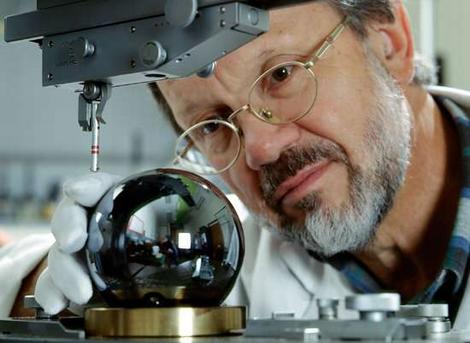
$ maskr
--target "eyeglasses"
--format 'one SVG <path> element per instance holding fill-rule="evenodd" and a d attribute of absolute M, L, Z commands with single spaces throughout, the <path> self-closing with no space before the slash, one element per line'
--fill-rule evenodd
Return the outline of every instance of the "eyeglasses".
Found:
<path fill-rule="evenodd" d="M 320 59 L 322 59 L 333 44 L 345 29 L 349 20 L 347 16 L 324 40 L 307 62 L 291 61 L 278 64 L 263 72 L 252 84 L 249 91 L 248 103 L 230 114 L 227 119 L 212 119 L 202 121 L 192 126 L 180 135 L 176 143 L 174 163 L 180 164 L 184 168 L 200 174 L 216 174 L 224 172 L 234 165 L 240 154 L 242 145 L 241 132 L 234 122 L 235 118 L 243 112 L 249 112 L 264 122 L 274 125 L 278 125 L 296 122 L 310 112 L 316 100 L 318 88 L 317 78 L 312 69 Z"/>

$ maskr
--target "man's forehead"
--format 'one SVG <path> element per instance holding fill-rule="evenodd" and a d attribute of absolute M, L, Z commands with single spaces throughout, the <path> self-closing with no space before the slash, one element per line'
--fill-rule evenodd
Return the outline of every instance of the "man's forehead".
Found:
<path fill-rule="evenodd" d="M 256 66 L 273 56 L 283 54 L 295 53 L 297 48 L 310 48 L 326 36 L 340 17 L 330 6 L 322 2 L 312 2 L 302 5 L 287 7 L 270 11 L 270 30 L 265 34 L 219 60 L 216 69 L 217 78 L 219 83 L 223 80 L 237 79 L 251 75 L 255 81 L 256 75 L 251 74 L 249 68 L 256 70 Z M 214 76 L 204 79 L 197 76 L 192 76 L 184 79 L 161 81 L 158 84 L 176 116 L 181 113 L 188 113 L 196 111 L 211 103 L 215 96 L 214 92 L 217 88 Z"/>

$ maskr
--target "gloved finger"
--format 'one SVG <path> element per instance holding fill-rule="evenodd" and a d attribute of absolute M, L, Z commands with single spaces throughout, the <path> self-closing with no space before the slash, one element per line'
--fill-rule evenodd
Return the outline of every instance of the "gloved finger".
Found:
<path fill-rule="evenodd" d="M 84 264 L 76 254 L 72 255 L 64 253 L 54 244 L 51 249 L 48 256 L 48 266 L 49 272 L 54 283 L 69 300 L 80 305 L 87 303 L 92 296 L 93 291 L 90 277 Z"/>
<path fill-rule="evenodd" d="M 59 204 L 53 215 L 51 222 L 51 231 L 55 237 L 57 246 L 64 252 L 69 253 L 73 253 L 78 251 L 84 247 L 87 239 L 87 212 L 84 208 L 70 199 L 64 198 Z"/>
<path fill-rule="evenodd" d="M 49 314 L 54 315 L 65 309 L 68 305 L 68 302 L 64 295 L 56 286 L 52 280 L 51 276 L 49 272 L 48 267 L 42 271 L 36 283 L 34 295 L 36 300 L 41 306 L 45 312 Z"/>
<path fill-rule="evenodd" d="M 105 193 L 121 179 L 119 176 L 105 173 L 94 173 L 85 175 L 69 180 L 64 183 L 64 193 L 70 198 L 74 200 L 81 205 L 85 207 L 91 207 L 95 206 Z"/>

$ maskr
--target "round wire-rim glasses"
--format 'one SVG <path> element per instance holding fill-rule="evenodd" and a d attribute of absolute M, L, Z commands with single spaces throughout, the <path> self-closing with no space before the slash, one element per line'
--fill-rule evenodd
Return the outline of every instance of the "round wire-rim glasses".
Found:
<path fill-rule="evenodd" d="M 240 155 L 242 146 L 240 129 L 234 122 L 234 118 L 239 114 L 246 111 L 252 114 L 257 118 L 267 123 L 274 125 L 281 125 L 295 122 L 306 116 L 311 110 L 316 100 L 318 92 L 318 81 L 316 76 L 312 69 L 320 59 L 324 57 L 327 52 L 345 29 L 350 18 L 345 17 L 323 41 L 321 45 L 306 62 L 294 61 L 283 62 L 276 65 L 263 72 L 252 84 L 249 91 L 248 103 L 231 113 L 227 119 L 211 119 L 202 121 L 190 127 L 179 136 L 176 142 L 174 163 L 179 164 L 184 168 L 200 174 L 218 174 L 227 170 L 233 166 Z M 286 115 L 284 111 L 279 115 L 274 114 L 270 106 L 264 106 L 253 105 L 258 90 L 263 88 L 263 82 L 277 71 L 284 69 L 299 70 L 312 88 L 308 98 L 311 99 L 305 106 L 303 110 L 295 112 L 295 115 Z M 211 152 L 203 151 L 199 151 L 198 143 L 194 141 L 201 129 L 217 127 L 227 130 L 228 135 L 227 138 L 231 144 L 235 144 L 236 148 L 232 150 L 229 156 L 225 156 L 226 160 L 219 168 L 214 167 L 215 162 L 209 162 Z M 300 83 L 300 77 L 297 73 L 296 83 Z M 308 99 L 304 94 L 300 99 Z M 219 149 L 220 145 L 215 148 Z"/>

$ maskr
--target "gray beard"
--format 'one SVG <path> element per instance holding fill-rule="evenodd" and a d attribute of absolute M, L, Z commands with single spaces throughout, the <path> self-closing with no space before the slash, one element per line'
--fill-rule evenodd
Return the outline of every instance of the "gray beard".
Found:
<path fill-rule="evenodd" d="M 335 143 L 323 141 L 312 143 L 310 147 L 296 148 L 286 151 L 274 164 L 263 167 L 261 174 L 261 188 L 267 203 L 279 216 L 279 223 L 273 229 L 288 239 L 299 243 L 309 250 L 327 257 L 345 251 L 354 252 L 362 249 L 368 245 L 374 237 L 378 226 L 393 205 L 393 199 L 404 181 L 410 155 L 411 129 L 410 114 L 403 95 L 395 82 L 370 49 L 365 45 L 365 53 L 370 65 L 369 73 L 375 85 L 375 93 L 370 95 L 377 100 L 372 118 L 368 126 L 367 133 L 363 139 L 363 148 L 367 149 L 373 165 L 365 167 L 351 164 L 344 150 Z M 334 208 L 325 203 L 319 193 L 313 192 L 298 203 L 297 207 L 305 211 L 306 215 L 304 223 L 298 223 L 284 214 L 279 203 L 272 203 L 273 194 L 280 183 L 307 165 L 317 162 L 326 159 L 344 164 L 347 168 L 349 181 L 349 199 L 340 207 Z"/>

